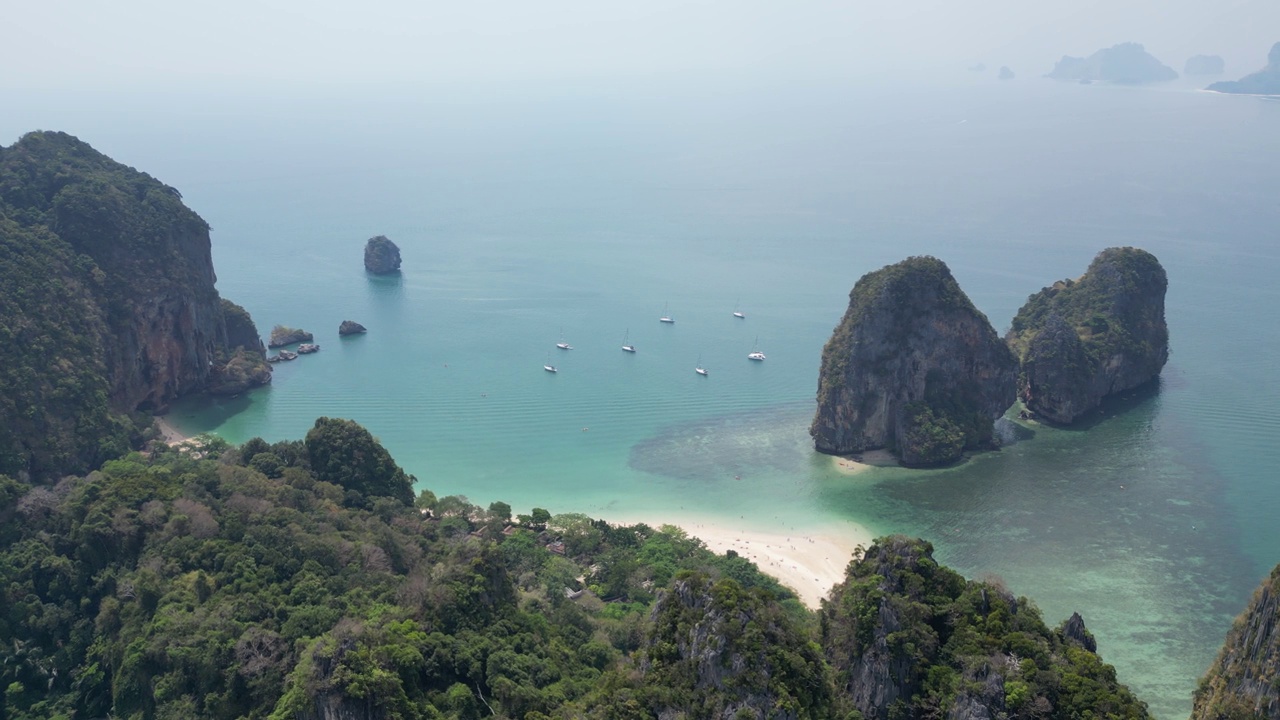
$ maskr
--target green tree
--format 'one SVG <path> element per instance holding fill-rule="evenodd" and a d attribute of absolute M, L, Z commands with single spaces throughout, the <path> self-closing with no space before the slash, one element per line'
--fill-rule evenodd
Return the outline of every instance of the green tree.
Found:
<path fill-rule="evenodd" d="M 314 426 L 306 435 L 305 444 L 311 468 L 318 479 L 338 485 L 349 491 L 354 491 L 363 496 L 390 496 L 407 505 L 413 504 L 412 481 L 395 462 L 387 451 L 364 427 L 350 420 L 322 417 L 317 419 Z"/>

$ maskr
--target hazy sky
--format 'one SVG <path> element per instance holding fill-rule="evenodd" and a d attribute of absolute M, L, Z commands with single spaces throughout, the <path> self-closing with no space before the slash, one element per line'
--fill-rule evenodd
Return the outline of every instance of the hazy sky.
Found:
<path fill-rule="evenodd" d="M 173 0 L 63 1 L 6 3 L 0 47 L 0 89 L 139 89 L 173 87 L 236 87 L 365 83 L 405 84 L 528 82 L 700 73 L 755 72 L 888 76 L 945 72 L 980 61 L 994 67 L 1008 63 L 1025 76 L 1042 75 L 1063 54 L 1083 55 L 1126 39 L 1139 42 L 1178 71 L 1188 55 L 1204 52 L 1224 55 L 1232 77 L 1258 68 L 1280 33 L 1280 3 L 1276 0 L 862 0 L 646 0 L 626 3 L 601 0 L 344 1 L 324 0 L 177 2 Z"/>

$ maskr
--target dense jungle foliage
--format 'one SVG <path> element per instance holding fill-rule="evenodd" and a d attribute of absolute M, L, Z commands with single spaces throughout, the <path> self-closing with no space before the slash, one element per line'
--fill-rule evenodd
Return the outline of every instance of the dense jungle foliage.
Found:
<path fill-rule="evenodd" d="M 410 495 L 410 480 L 363 427 L 322 417 L 304 441 L 251 441 L 236 449 L 209 437 L 192 446 L 125 455 L 86 475 L 35 486 L 0 477 L 0 589 L 0 687 L 4 688 L 2 720 L 45 718 L 410 718 L 907 717 L 863 702 L 848 662 L 873 652 L 866 642 L 884 629 L 863 623 L 891 609 L 904 623 L 884 641 L 907 656 L 911 679 L 900 692 L 906 707 L 947 708 L 964 698 L 979 657 L 1004 669 L 1008 717 L 1142 717 L 1107 665 L 1043 626 L 1033 606 L 936 566 L 924 551 L 916 561 L 919 579 L 881 569 L 879 544 L 857 563 L 819 621 L 788 591 L 741 556 L 714 554 L 676 528 L 618 527 L 580 515 L 553 515 L 541 507 L 515 516 L 505 502 L 479 507 L 458 496 Z M 335 466 L 335 460 L 370 454 L 378 461 Z"/>

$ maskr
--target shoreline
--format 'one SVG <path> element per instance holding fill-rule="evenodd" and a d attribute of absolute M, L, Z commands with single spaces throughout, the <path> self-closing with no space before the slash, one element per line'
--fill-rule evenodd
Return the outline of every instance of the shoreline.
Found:
<path fill-rule="evenodd" d="M 817 610 L 834 585 L 843 581 L 846 569 L 858 546 L 869 547 L 874 537 L 869 529 L 852 523 L 830 524 L 807 530 L 800 530 L 790 533 L 733 527 L 722 519 L 674 515 L 669 517 L 620 515 L 604 518 L 611 524 L 631 525 L 644 523 L 656 529 L 666 525 L 672 525 L 701 540 L 709 550 L 721 555 L 730 550 L 754 562 L 761 571 L 775 578 L 794 591 L 806 607 Z"/>
<path fill-rule="evenodd" d="M 182 445 L 190 442 L 193 438 L 179 430 L 162 416 L 154 416 L 153 419 L 160 433 L 160 440 L 170 446 Z"/>

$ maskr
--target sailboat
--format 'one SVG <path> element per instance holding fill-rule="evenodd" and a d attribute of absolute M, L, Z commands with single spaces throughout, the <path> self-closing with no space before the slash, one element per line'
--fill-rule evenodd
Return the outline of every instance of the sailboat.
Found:
<path fill-rule="evenodd" d="M 756 341 L 753 345 L 753 350 L 747 356 L 748 360 L 759 361 L 764 361 L 766 358 L 765 354 L 758 350 L 758 335 Z"/>
<path fill-rule="evenodd" d="M 733 312 L 733 316 L 740 319 L 745 319 L 745 314 L 741 312 L 738 308 L 738 304 L 736 302 L 735 307 Z"/>
<path fill-rule="evenodd" d="M 663 315 L 659 319 L 661 323 L 674 324 L 674 319 L 668 315 L 667 310 L 667 304 L 664 304 L 664 308 Z"/>
<path fill-rule="evenodd" d="M 544 370 L 551 373 L 557 373 L 558 369 L 550 363 L 549 354 L 547 360 L 544 366 Z"/>
<path fill-rule="evenodd" d="M 629 336 L 629 328 L 624 335 L 624 339 L 621 347 L 624 352 L 635 353 L 636 349 L 634 345 L 630 344 L 628 340 Z"/>
<path fill-rule="evenodd" d="M 556 343 L 556 347 L 563 350 L 571 350 L 574 348 L 564 341 L 563 332 L 563 328 L 561 328 L 560 341 Z"/>
<path fill-rule="evenodd" d="M 708 376 L 708 371 L 702 366 L 701 361 L 701 357 L 700 355 L 697 364 L 695 368 L 695 372 L 700 375 L 704 376 Z"/>

